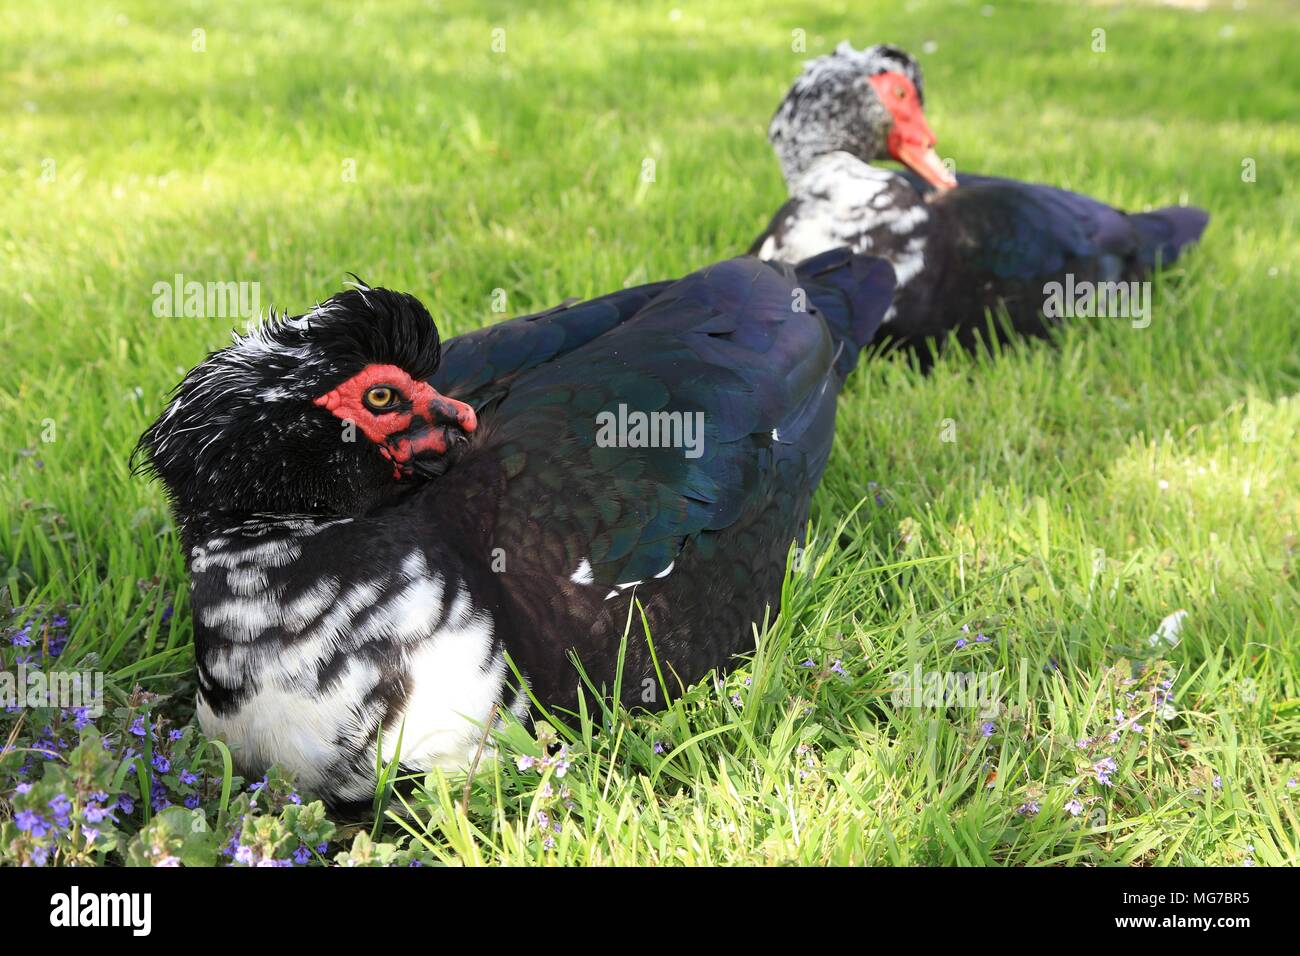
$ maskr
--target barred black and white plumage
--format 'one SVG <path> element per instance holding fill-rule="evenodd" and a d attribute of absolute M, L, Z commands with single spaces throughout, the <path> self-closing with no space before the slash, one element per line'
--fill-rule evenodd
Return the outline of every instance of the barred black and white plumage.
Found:
<path fill-rule="evenodd" d="M 339 294 L 311 313 L 271 324 L 197 365 L 140 443 L 140 455 L 166 484 L 184 539 L 191 575 L 201 726 L 229 741 L 242 769 L 257 774 L 275 762 L 297 773 L 302 785 L 339 805 L 370 799 L 377 755 L 411 769 L 467 765 L 493 713 L 525 712 L 530 694 L 550 708 L 574 709 L 580 691 L 574 653 L 596 685 L 612 693 L 624 632 L 628 630 L 621 697 L 629 706 L 661 705 L 658 672 L 693 682 L 751 646 L 754 624 L 776 609 L 789 547 L 802 538 L 812 495 L 831 449 L 837 392 L 888 305 L 894 279 L 888 264 L 839 250 L 793 269 L 740 257 L 673 282 L 656 283 L 503 323 L 441 343 L 428 313 L 411 297 L 364 287 Z M 620 408 L 701 416 L 699 450 L 597 441 L 597 417 Z M 658 668 L 640 627 L 627 628 L 634 600 L 649 620 Z"/>
<path fill-rule="evenodd" d="M 940 161 L 922 111 L 922 76 L 917 62 L 895 46 L 875 46 L 859 51 L 844 43 L 834 53 L 810 61 L 775 113 L 768 134 L 781 165 L 790 196 L 749 250 L 765 259 L 797 261 L 841 245 L 889 260 L 897 273 L 898 291 L 885 320 L 885 337 L 914 347 L 952 334 L 967 346 L 988 330 L 987 315 L 1005 309 L 1015 333 L 1042 335 L 1052 323 L 1044 316 L 1045 287 L 1070 275 L 1077 284 L 1141 279 L 1159 262 L 1168 264 L 1201 235 L 1209 216 L 1192 207 L 1170 207 L 1129 215 L 1088 197 L 1050 186 L 977 175 L 952 175 Z M 901 173 L 871 164 L 879 160 L 897 160 L 906 167 Z"/>

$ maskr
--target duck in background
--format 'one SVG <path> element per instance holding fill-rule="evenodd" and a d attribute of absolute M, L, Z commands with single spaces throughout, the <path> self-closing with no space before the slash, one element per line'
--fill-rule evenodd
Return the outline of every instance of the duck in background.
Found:
<path fill-rule="evenodd" d="M 1046 185 L 980 175 L 953 175 L 940 159 L 923 112 L 923 79 L 918 62 L 900 48 L 880 44 L 859 51 L 844 42 L 831 54 L 809 61 L 776 111 L 767 134 L 781 165 L 790 196 L 749 250 L 761 258 L 796 262 L 839 245 L 887 259 L 895 268 L 898 288 L 881 333 L 897 343 L 917 347 L 952 334 L 968 348 L 990 330 L 986 313 L 1004 308 L 1016 334 L 1043 335 L 1061 313 L 1074 314 L 1058 290 L 1095 290 L 1098 284 L 1140 280 L 1159 264 L 1170 264 L 1202 233 L 1210 217 L 1200 208 L 1173 206 L 1142 213 L 1125 213 L 1084 195 Z M 902 172 L 870 165 L 879 160 L 896 160 L 906 167 Z M 930 362 L 929 348 L 915 349 L 922 364 Z"/>

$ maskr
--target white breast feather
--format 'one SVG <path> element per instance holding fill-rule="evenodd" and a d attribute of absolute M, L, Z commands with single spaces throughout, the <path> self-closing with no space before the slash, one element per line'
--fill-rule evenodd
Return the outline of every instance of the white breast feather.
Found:
<path fill-rule="evenodd" d="M 268 586 L 266 569 L 280 567 L 301 556 L 301 545 L 281 538 L 227 550 L 219 537 L 208 542 L 193 573 L 225 575 L 228 597 L 199 610 L 204 624 L 235 644 L 213 648 L 203 660 L 214 681 L 225 687 L 257 687 L 233 713 L 218 717 L 200 693 L 197 716 L 205 733 L 223 738 L 239 750 L 241 763 L 263 765 L 278 763 L 294 771 L 305 788 L 333 787 L 336 794 L 364 798 L 373 784 L 370 775 L 326 780 L 323 774 L 346 748 L 371 753 L 366 768 L 373 767 L 375 730 L 382 716 L 366 700 L 383 676 L 367 658 L 349 653 L 370 641 L 383 639 L 397 645 L 409 683 L 407 703 L 400 720 L 402 763 L 423 769 L 467 765 L 472 758 L 493 704 L 498 701 L 508 668 L 502 656 L 493 652 L 493 623 L 485 613 L 475 611 L 469 591 L 461 584 L 448 596 L 443 577 L 429 571 L 423 553 L 412 552 L 397 571 L 352 581 L 342 588 L 336 579 L 326 577 L 292 600 L 284 601 L 283 587 Z M 341 653 L 344 662 L 340 671 L 317 693 L 319 669 Z M 297 635 L 291 642 L 257 642 L 255 638 L 275 626 Z M 383 734 L 384 760 L 394 758 L 399 738 L 395 728 Z M 510 709 L 525 710 L 527 696 L 516 695 Z"/>

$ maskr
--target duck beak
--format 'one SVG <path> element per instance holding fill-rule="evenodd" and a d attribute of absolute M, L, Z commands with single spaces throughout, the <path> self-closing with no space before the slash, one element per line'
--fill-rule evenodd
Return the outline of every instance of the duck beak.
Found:
<path fill-rule="evenodd" d="M 896 148 L 891 146 L 891 153 L 895 158 L 936 188 L 941 191 L 954 188 L 958 183 L 937 154 L 931 136 L 930 143 L 902 141 Z"/>
<path fill-rule="evenodd" d="M 478 428 L 475 410 L 467 404 L 443 395 L 425 384 L 420 390 L 415 407 L 412 411 L 410 427 L 400 435 L 394 436 L 395 442 L 391 446 L 393 458 L 400 464 L 405 465 L 420 473 L 442 473 L 450 463 L 449 453 L 463 449 L 468 443 L 468 437 Z"/>

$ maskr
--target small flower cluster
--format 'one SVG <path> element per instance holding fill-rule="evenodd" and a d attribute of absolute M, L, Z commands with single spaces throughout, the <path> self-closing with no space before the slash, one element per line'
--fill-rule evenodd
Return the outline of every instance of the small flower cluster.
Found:
<path fill-rule="evenodd" d="M 40 667 L 62 654 L 67 647 L 69 622 L 66 616 L 42 607 L 20 607 L 10 610 L 4 644 L 13 649 L 11 664 L 16 665 L 22 664 L 30 667 Z M 19 617 L 26 618 L 21 625 L 15 623 Z"/>
<path fill-rule="evenodd" d="M 738 670 L 725 676 L 715 676 L 713 680 L 713 687 L 718 696 L 726 696 L 732 706 L 739 710 L 744 708 L 748 689 L 753 686 L 753 678 L 742 670 Z"/>
<path fill-rule="evenodd" d="M 244 807 L 237 819 L 233 833 L 220 850 L 221 857 L 231 866 L 284 867 L 307 865 L 315 859 L 323 860 L 334 832 L 333 824 L 325 819 L 323 805 L 318 802 L 306 805 L 289 776 L 274 768 L 259 780 L 248 785 L 240 799 Z"/>
<path fill-rule="evenodd" d="M 524 771 L 532 770 L 541 775 L 552 769 L 556 777 L 563 777 L 567 772 L 571 764 L 567 745 L 562 744 L 554 754 L 543 754 L 540 758 L 529 755 L 519 755 L 516 759 L 517 770 Z"/>
<path fill-rule="evenodd" d="M 516 766 L 521 772 L 532 770 L 542 776 L 549 770 L 557 777 L 563 778 L 571 766 L 570 752 L 567 744 L 561 742 L 557 733 L 549 724 L 543 721 L 538 721 L 535 730 L 535 738 L 541 756 L 522 754 L 516 757 Z"/>
<path fill-rule="evenodd" d="M 815 673 L 815 678 L 819 683 L 828 679 L 833 675 L 837 677 L 847 679 L 851 676 L 840 658 L 833 658 L 829 664 L 819 665 L 814 659 L 809 658 L 800 663 L 801 667 Z"/>
<path fill-rule="evenodd" d="M 516 768 L 522 772 L 532 771 L 543 777 L 532 799 L 534 808 L 531 813 L 531 824 L 541 836 L 541 847 L 546 850 L 554 849 L 556 836 L 563 831 L 562 818 L 577 808 L 572 791 L 566 786 L 557 786 L 551 780 L 564 778 L 572 764 L 568 745 L 559 741 L 558 735 L 549 724 L 539 721 L 536 726 L 536 741 L 542 755 L 521 754 L 516 757 Z M 656 741 L 655 752 L 662 753 L 662 744 Z"/>
<path fill-rule="evenodd" d="M 814 782 L 820 779 L 820 764 L 813 746 L 804 741 L 797 745 L 795 753 L 799 764 L 797 772 L 800 781 L 805 783 Z"/>
<path fill-rule="evenodd" d="M 534 818 L 537 829 L 543 834 L 542 845 L 543 849 L 550 850 L 555 849 L 555 836 L 563 832 L 563 827 L 561 821 L 557 819 L 553 819 L 548 811 L 544 809 L 535 810 Z"/>
<path fill-rule="evenodd" d="M 0 864 L 31 866 L 66 865 L 298 865 L 324 861 L 334 830 L 320 803 L 306 805 L 288 778 L 274 770 L 241 793 L 242 782 L 237 776 L 225 782 L 221 758 L 195 728 L 177 726 L 164 714 L 162 697 L 137 688 L 125 696 L 124 704 L 104 712 L 87 708 L 28 707 L 0 715 Z M 69 624 L 65 615 L 27 607 L 22 624 L 10 623 L 0 643 L 0 665 L 46 666 L 66 652 Z M 226 782 L 236 795 L 227 809 L 221 802 Z"/>
<path fill-rule="evenodd" d="M 1076 758 L 1070 798 L 1062 804 L 1063 811 L 1073 817 L 1081 817 L 1091 807 L 1101 802 L 1108 791 L 1114 791 L 1123 778 L 1123 767 L 1137 765 L 1136 757 L 1149 745 L 1148 736 L 1161 733 L 1164 724 L 1178 716 L 1174 703 L 1172 668 L 1167 662 L 1157 661 L 1136 673 L 1126 665 L 1111 668 L 1106 677 L 1110 690 L 1112 709 L 1104 727 L 1094 734 L 1075 741 Z"/>
<path fill-rule="evenodd" d="M 86 728 L 78 743 L 45 763 L 39 780 L 16 779 L 9 773 L 0 790 L 12 807 L 13 817 L 0 825 L 0 861 L 26 866 L 67 865 L 96 865 L 122 846 L 124 838 L 120 828 L 134 808 L 133 800 L 115 784 L 120 765 L 91 728 Z"/>
<path fill-rule="evenodd" d="M 0 670 L 23 668 L 29 671 L 41 671 L 59 658 L 67 648 L 69 621 L 65 615 L 40 606 L 14 608 L 9 611 L 3 637 L 0 641 Z M 54 759 L 60 745 L 47 735 L 46 739 L 37 740 L 27 752 L 29 756 L 23 768 L 29 773 L 33 770 L 37 758 Z M 59 716 L 78 721 L 78 730 L 88 722 L 88 707 L 62 709 Z M 16 702 L 8 700 L 0 711 L 4 715 L 16 715 L 24 709 Z"/>
<path fill-rule="evenodd" d="M 986 644 L 992 642 L 992 638 L 985 634 L 983 630 L 978 630 L 971 636 L 971 627 L 967 624 L 963 624 L 960 629 L 962 634 L 956 640 L 953 647 L 957 650 L 965 649 L 973 643 L 978 644 Z"/>

